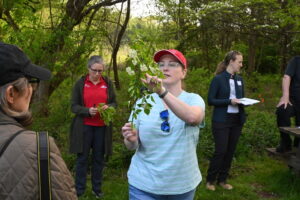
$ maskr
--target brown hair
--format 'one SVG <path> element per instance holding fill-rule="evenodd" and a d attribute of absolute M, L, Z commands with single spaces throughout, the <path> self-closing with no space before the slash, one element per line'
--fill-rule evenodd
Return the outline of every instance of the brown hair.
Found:
<path fill-rule="evenodd" d="M 225 71 L 231 60 L 235 61 L 236 60 L 236 56 L 238 55 L 242 55 L 242 53 L 238 51 L 233 50 L 233 51 L 228 52 L 225 57 L 223 61 L 219 63 L 215 72 L 216 75 L 222 73 L 224 71 Z"/>
<path fill-rule="evenodd" d="M 23 77 L 11 82 L 6 84 L 0 87 L 0 107 L 4 113 L 10 117 L 14 118 L 15 120 L 21 124 L 21 125 L 26 126 L 30 125 L 32 122 L 32 115 L 30 111 L 20 112 L 18 112 L 12 109 L 7 100 L 6 95 L 6 89 L 11 85 L 12 85 L 14 90 L 15 90 L 21 95 L 25 95 L 26 89 L 27 88 L 29 87 L 29 83 L 27 79 Z"/>

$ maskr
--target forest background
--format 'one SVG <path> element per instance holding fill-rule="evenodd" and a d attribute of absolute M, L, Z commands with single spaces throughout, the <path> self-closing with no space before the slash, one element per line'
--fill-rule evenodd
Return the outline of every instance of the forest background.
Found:
<path fill-rule="evenodd" d="M 106 73 L 115 83 L 119 105 L 114 123 L 113 145 L 114 153 L 107 164 L 104 176 L 104 200 L 127 199 L 127 187 L 126 172 L 133 154 L 124 147 L 120 131 L 121 126 L 128 120 L 130 109 L 128 105 L 128 82 L 135 77 L 128 75 L 125 69 L 130 65 L 128 54 L 129 49 L 135 49 L 142 63 L 152 59 L 153 52 L 160 49 L 175 48 L 183 52 L 188 59 L 189 71 L 185 83 L 186 90 L 200 94 L 206 102 L 208 88 L 217 64 L 222 60 L 226 52 L 233 50 L 241 51 L 244 56 L 244 66 L 241 74 L 245 80 L 247 98 L 260 99 L 261 103 L 247 108 L 248 120 L 244 127 L 234 160 L 230 179 L 236 187 L 233 191 L 226 192 L 219 189 L 213 193 L 205 190 L 203 184 L 198 187 L 195 199 L 229 199 L 269 199 L 300 200 L 300 179 L 279 159 L 270 158 L 265 151 L 265 147 L 274 147 L 278 144 L 279 134 L 276 126 L 275 109 L 281 95 L 281 78 L 290 58 L 300 54 L 300 1 L 294 0 L 153 0 L 157 12 L 153 15 L 141 17 L 131 17 L 135 2 L 131 0 L 0 0 L 0 41 L 18 45 L 26 52 L 33 62 L 51 70 L 53 74 L 51 81 L 41 83 L 32 108 L 35 114 L 35 122 L 31 128 L 38 130 L 47 130 L 55 139 L 70 170 L 74 173 L 75 156 L 68 153 L 68 137 L 70 125 L 73 115 L 70 111 L 70 97 L 73 84 L 78 78 L 86 73 L 86 61 L 90 55 L 102 55 L 107 63 Z M 211 107 L 206 107 L 205 128 L 201 130 L 201 135 L 197 150 L 200 168 L 205 178 L 208 161 L 214 149 L 211 131 Z M 93 199 L 92 195 L 88 192 L 82 199 Z"/>

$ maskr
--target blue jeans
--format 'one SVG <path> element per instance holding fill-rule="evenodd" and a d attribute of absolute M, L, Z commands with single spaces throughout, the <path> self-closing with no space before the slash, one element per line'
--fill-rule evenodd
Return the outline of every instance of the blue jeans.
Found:
<path fill-rule="evenodd" d="M 194 189 L 186 193 L 173 195 L 159 195 L 151 193 L 146 192 L 139 189 L 131 185 L 129 185 L 129 200 L 193 200 L 195 193 L 196 189 Z"/>
<path fill-rule="evenodd" d="M 95 126 L 84 125 L 83 130 L 83 152 L 77 154 L 76 169 L 76 178 L 75 182 L 77 194 L 81 196 L 84 192 L 86 187 L 86 180 L 88 168 L 88 161 L 90 150 L 92 148 L 92 166 L 91 173 L 92 187 L 93 191 L 97 192 L 101 192 L 102 177 L 102 173 L 104 165 L 104 146 L 105 130 L 106 126 L 99 127 Z"/>

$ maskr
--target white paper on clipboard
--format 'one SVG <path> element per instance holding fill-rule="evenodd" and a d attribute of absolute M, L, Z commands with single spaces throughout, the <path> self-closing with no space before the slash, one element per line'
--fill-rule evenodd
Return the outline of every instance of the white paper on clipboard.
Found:
<path fill-rule="evenodd" d="M 240 101 L 240 103 L 244 105 L 251 105 L 261 102 L 258 100 L 247 98 L 242 98 L 238 100 Z"/>

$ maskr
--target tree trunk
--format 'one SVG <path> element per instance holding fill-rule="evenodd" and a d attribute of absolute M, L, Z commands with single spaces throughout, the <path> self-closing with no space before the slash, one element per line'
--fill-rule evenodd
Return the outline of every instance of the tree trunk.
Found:
<path fill-rule="evenodd" d="M 177 38 L 179 42 L 179 45 L 177 46 L 178 50 L 179 50 L 184 54 L 186 49 L 185 46 L 186 41 L 185 40 L 185 9 L 185 0 L 179 0 L 178 8 L 177 19 Z"/>
<path fill-rule="evenodd" d="M 117 58 L 117 54 L 119 50 L 121 44 L 121 40 L 124 34 L 128 24 L 130 17 L 130 8 L 131 0 L 127 0 L 127 10 L 125 19 L 120 31 L 118 34 L 115 46 L 114 46 L 112 54 L 113 65 L 114 77 L 116 89 L 120 90 L 121 89 L 118 74 L 118 69 Z"/>
<path fill-rule="evenodd" d="M 280 42 L 281 43 L 280 54 L 281 59 L 280 64 L 280 72 L 283 73 L 284 73 L 287 63 L 287 57 L 288 53 L 287 48 L 288 42 L 288 38 L 287 34 L 283 32 L 281 35 L 282 35 Z"/>
<path fill-rule="evenodd" d="M 250 72 L 250 73 L 255 71 L 256 55 L 256 41 L 257 37 L 255 33 L 254 34 L 250 34 L 249 37 L 248 43 L 249 47 L 248 52 L 248 67 L 247 71 Z"/>
<path fill-rule="evenodd" d="M 15 22 L 11 15 L 10 16 L 10 12 L 8 11 L 4 11 L 4 13 L 6 17 L 6 19 L 3 19 L 11 26 L 13 26 L 11 27 L 15 30 L 13 31 L 19 32 L 20 30 L 18 26 Z"/>
<path fill-rule="evenodd" d="M 68 0 L 66 7 L 66 11 L 65 15 L 58 26 L 54 28 L 51 39 L 45 42 L 45 44 L 43 48 L 44 56 L 40 59 L 39 63 L 41 64 L 46 63 L 49 69 L 51 70 L 55 64 L 56 60 L 58 54 L 62 51 L 65 44 L 65 40 L 72 32 L 75 26 L 81 23 L 84 18 L 91 12 L 96 12 L 102 7 L 106 6 L 110 6 L 120 2 L 124 2 L 127 0 L 106 0 L 89 7 L 89 8 L 85 9 L 91 0 Z M 66 70 L 63 67 L 56 73 L 60 75 L 51 80 L 48 92 L 41 94 L 42 95 L 51 95 L 52 93 L 59 85 L 68 75 Z M 77 55 L 76 59 L 78 59 L 80 55 L 78 55 L 78 50 L 75 54 Z"/>
<path fill-rule="evenodd" d="M 288 46 L 289 41 L 288 34 L 289 33 L 287 33 L 290 27 L 291 29 L 292 25 L 287 24 L 284 28 L 283 26 L 282 28 L 279 35 L 280 35 L 280 41 L 279 39 L 280 45 L 280 55 L 281 59 L 280 64 L 280 72 L 283 73 L 284 73 L 287 64 Z M 288 2 L 286 1 L 280 1 L 281 5 L 281 9 L 285 10 L 287 6 Z"/>

